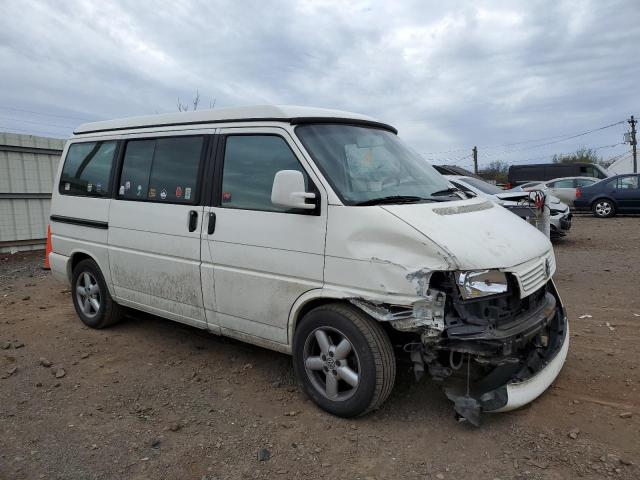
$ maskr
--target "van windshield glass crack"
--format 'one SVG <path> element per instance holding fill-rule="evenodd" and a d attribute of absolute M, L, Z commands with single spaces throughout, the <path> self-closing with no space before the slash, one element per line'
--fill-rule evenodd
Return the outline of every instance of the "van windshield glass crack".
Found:
<path fill-rule="evenodd" d="M 415 203 L 425 201 L 440 201 L 461 200 L 457 195 L 433 197 L 434 194 L 450 188 L 449 182 L 424 159 L 404 145 L 397 136 L 386 130 L 352 125 L 332 124 L 309 124 L 296 127 L 296 133 L 336 193 L 346 205 L 361 205 L 381 203 Z M 406 198 L 418 198 L 410 201 Z"/>

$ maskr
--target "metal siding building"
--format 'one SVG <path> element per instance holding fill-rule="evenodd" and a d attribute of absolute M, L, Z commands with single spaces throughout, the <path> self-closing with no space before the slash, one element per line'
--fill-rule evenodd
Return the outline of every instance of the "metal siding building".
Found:
<path fill-rule="evenodd" d="M 40 249 L 44 247 L 49 220 L 50 202 L 54 179 L 65 141 L 59 139 L 7 133 L 0 133 L 0 252 Z"/>

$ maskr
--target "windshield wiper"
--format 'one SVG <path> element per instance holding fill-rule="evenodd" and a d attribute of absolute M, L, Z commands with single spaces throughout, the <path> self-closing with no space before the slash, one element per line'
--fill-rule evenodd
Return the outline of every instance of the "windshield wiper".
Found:
<path fill-rule="evenodd" d="M 425 201 L 435 201 L 430 199 L 422 197 L 416 196 L 394 195 L 395 196 L 390 196 L 375 198 L 360 202 L 355 203 L 354 205 L 359 206 L 363 206 L 383 204 L 394 204 L 413 203 Z"/>
<path fill-rule="evenodd" d="M 452 187 L 445 189 L 434 192 L 429 195 L 432 196 L 441 196 L 448 195 L 460 192 L 462 191 L 458 188 Z"/>

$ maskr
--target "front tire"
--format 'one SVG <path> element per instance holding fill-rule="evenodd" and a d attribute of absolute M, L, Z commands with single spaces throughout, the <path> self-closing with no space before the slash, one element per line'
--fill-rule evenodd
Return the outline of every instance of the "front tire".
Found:
<path fill-rule="evenodd" d="M 293 347 L 294 369 L 306 392 L 319 407 L 328 412 L 341 417 L 352 417 L 365 414 L 380 407 L 390 394 L 395 380 L 396 364 L 392 345 L 386 333 L 378 323 L 358 309 L 349 305 L 335 303 L 317 307 L 305 315 L 298 325 L 294 336 Z"/>
<path fill-rule="evenodd" d="M 72 276 L 72 294 L 74 306 L 77 314 L 83 323 L 92 328 L 101 329 L 117 323 L 121 318 L 121 307 L 112 299 L 103 276 L 96 262 L 91 259 L 86 259 L 79 262 L 74 268 Z"/>
<path fill-rule="evenodd" d="M 615 215 L 615 205 L 610 200 L 606 199 L 599 199 L 592 203 L 592 210 L 595 217 L 602 218 L 606 218 L 611 217 Z"/>

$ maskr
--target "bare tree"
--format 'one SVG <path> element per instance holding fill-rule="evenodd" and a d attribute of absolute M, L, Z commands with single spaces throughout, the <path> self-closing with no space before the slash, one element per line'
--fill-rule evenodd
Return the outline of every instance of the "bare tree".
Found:
<path fill-rule="evenodd" d="M 200 104 L 201 97 L 200 97 L 199 90 L 196 90 L 196 94 L 191 102 L 191 106 L 189 103 L 182 103 L 179 96 L 177 102 L 177 108 L 179 112 L 187 112 L 192 108 L 195 112 Z M 209 109 L 215 108 L 216 98 L 209 101 Z"/>

